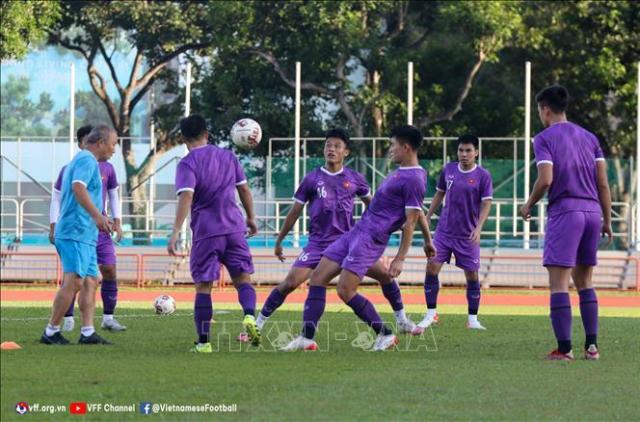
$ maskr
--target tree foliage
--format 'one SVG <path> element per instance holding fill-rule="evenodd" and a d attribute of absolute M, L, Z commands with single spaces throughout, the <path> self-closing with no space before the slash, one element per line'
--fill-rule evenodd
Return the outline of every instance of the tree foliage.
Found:
<path fill-rule="evenodd" d="M 30 0 L 18 1 L 0 1 L 1 22 L 0 27 L 0 59 L 20 59 L 26 55 L 30 46 L 46 39 L 46 30 L 54 24 L 60 17 L 60 5 L 57 0 L 39 1 Z"/>
<path fill-rule="evenodd" d="M 2 115 L 0 132 L 4 135 L 9 136 L 41 136 L 50 135 L 50 127 L 46 123 L 46 119 L 51 118 L 52 111 L 54 103 L 51 97 L 48 93 L 41 93 L 37 102 L 33 102 L 29 97 L 30 89 L 30 82 L 28 78 L 24 77 L 16 77 L 11 75 L 1 87 L 1 105 L 0 109 Z"/>

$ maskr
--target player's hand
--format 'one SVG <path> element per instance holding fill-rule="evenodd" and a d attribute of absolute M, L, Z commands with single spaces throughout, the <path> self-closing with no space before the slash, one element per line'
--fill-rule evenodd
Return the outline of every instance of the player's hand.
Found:
<path fill-rule="evenodd" d="M 389 267 L 388 272 L 389 276 L 393 278 L 398 277 L 402 271 L 403 268 L 404 258 L 395 257 L 391 263 Z"/>
<path fill-rule="evenodd" d="M 111 234 L 112 230 L 112 223 L 106 216 L 102 215 L 100 215 L 100 216 L 94 219 L 94 221 L 99 231 L 100 231 Z"/>
<path fill-rule="evenodd" d="M 481 232 L 480 228 L 476 227 L 469 236 L 469 240 L 473 241 L 474 243 L 479 245 L 481 236 Z"/>
<path fill-rule="evenodd" d="M 602 237 L 607 236 L 608 240 L 606 244 L 607 246 L 610 245 L 613 239 L 613 235 L 612 230 L 611 223 L 603 222 L 601 230 L 601 235 Z"/>
<path fill-rule="evenodd" d="M 520 214 L 522 218 L 526 221 L 530 221 L 529 220 L 531 217 L 531 211 L 530 207 L 526 204 L 520 208 Z"/>
<path fill-rule="evenodd" d="M 433 245 L 432 243 L 427 243 L 425 242 L 423 249 L 427 258 L 429 259 L 435 257 L 436 253 L 436 249 Z"/>
<path fill-rule="evenodd" d="M 258 230 L 257 225 L 254 219 L 248 219 L 247 218 L 246 223 L 248 229 L 246 237 L 248 238 L 251 237 L 255 236 L 258 232 Z"/>
<path fill-rule="evenodd" d="M 174 230 L 170 238 L 167 247 L 168 254 L 172 256 L 176 256 L 178 247 L 177 244 L 179 240 L 179 232 Z"/>
<path fill-rule="evenodd" d="M 118 243 L 120 242 L 123 236 L 123 231 L 121 225 L 120 219 L 115 219 L 113 225 L 113 231 L 116 232 L 115 242 Z"/>
<path fill-rule="evenodd" d="M 274 255 L 277 257 L 280 262 L 284 262 L 286 260 L 285 256 L 284 258 L 283 249 L 280 243 L 276 243 L 274 250 Z"/>
<path fill-rule="evenodd" d="M 55 229 L 55 223 L 51 223 L 53 224 L 50 224 L 49 239 L 50 243 L 55 245 L 55 235 L 54 237 Z"/>

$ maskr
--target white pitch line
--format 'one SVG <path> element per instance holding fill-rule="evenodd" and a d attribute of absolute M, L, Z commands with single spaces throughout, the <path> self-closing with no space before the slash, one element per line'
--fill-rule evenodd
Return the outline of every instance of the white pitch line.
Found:
<path fill-rule="evenodd" d="M 161 318 L 174 317 L 193 316 L 193 313 L 175 313 L 170 315 L 144 314 L 116 314 L 115 316 L 118 318 Z M 40 321 L 48 321 L 51 317 L 32 317 L 14 318 L 4 317 L 0 319 L 1 322 L 15 322 Z M 214 317 L 217 313 L 219 315 L 228 314 L 230 311 L 221 310 L 219 311 L 214 311 Z M 102 317 L 97 315 L 93 319 L 101 319 Z"/>

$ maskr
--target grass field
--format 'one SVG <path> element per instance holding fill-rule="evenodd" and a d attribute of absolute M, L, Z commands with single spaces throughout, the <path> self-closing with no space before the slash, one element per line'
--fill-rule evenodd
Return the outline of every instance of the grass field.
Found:
<path fill-rule="evenodd" d="M 22 350 L 1 352 L 2 420 L 16 419 L 15 404 L 21 402 L 68 406 L 72 402 L 135 404 L 135 413 L 90 413 L 91 420 L 140 418 L 139 402 L 178 404 L 237 404 L 237 413 L 154 413 L 153 418 L 188 420 L 200 419 L 313 420 L 345 419 L 402 420 L 541 420 L 630 420 L 638 418 L 638 394 L 640 387 L 638 317 L 602 317 L 600 342 L 603 356 L 599 362 L 546 362 L 541 359 L 553 345 L 548 315 L 484 315 L 481 319 L 489 331 L 472 333 L 463 328 L 466 316 L 459 314 L 441 314 L 441 324 L 421 338 L 402 337 L 399 350 L 381 353 L 366 352 L 353 344 L 366 339 L 366 331 L 349 311 L 328 312 L 318 336 L 321 352 L 277 353 L 267 341 L 262 351 L 234 342 L 241 314 L 236 308 L 216 314 L 212 331 L 218 352 L 206 356 L 187 353 L 193 339 L 192 314 L 184 308 L 175 315 L 159 318 L 146 309 L 120 307 L 121 321 L 130 327 L 126 333 L 109 333 L 104 336 L 117 344 L 110 346 L 85 346 L 49 347 L 37 343 L 50 309 L 43 307 L 2 307 L 2 341 L 13 340 L 24 346 Z M 279 311 L 266 328 L 266 337 L 276 344 L 290 331 L 298 332 L 300 311 Z M 580 352 L 583 340 L 580 319 L 574 319 L 575 352 Z M 31 414 L 39 419 L 60 419 L 63 415 Z M 77 340 L 77 330 L 68 338 Z"/>

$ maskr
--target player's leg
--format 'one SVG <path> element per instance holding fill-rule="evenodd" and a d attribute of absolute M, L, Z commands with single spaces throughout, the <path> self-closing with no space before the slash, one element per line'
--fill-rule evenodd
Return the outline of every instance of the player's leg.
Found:
<path fill-rule="evenodd" d="M 377 261 L 367 272 L 367 276 L 374 279 L 380 283 L 383 294 L 392 308 L 396 321 L 396 325 L 399 332 L 415 335 L 421 334 L 423 330 L 415 325 L 406 315 L 399 286 L 396 280 L 389 276 L 387 269 L 381 261 Z"/>
<path fill-rule="evenodd" d="M 485 330 L 487 329 L 478 321 L 478 314 L 481 296 L 481 289 L 478 271 L 470 271 L 464 270 L 467 285 L 466 288 L 466 295 L 468 306 L 468 319 L 466 327 L 470 329 Z"/>
<path fill-rule="evenodd" d="M 211 293 L 213 283 L 219 279 L 220 273 L 219 248 L 221 241 L 220 236 L 193 242 L 190 257 L 190 269 L 195 288 L 194 309 L 194 324 L 196 333 L 198 340 L 190 351 L 200 353 L 212 353 L 212 349 L 210 341 L 210 335 L 211 321 L 213 314 L 213 309 Z"/>
<path fill-rule="evenodd" d="M 466 282 L 466 295 L 468 306 L 468 319 L 466 327 L 470 329 L 485 330 L 485 328 L 478 320 L 478 312 L 480 304 L 481 294 L 481 289 L 478 272 L 480 268 L 480 249 L 479 245 L 469 240 L 456 239 L 452 240 L 453 250 L 456 260 L 456 266 L 460 268 L 464 271 Z"/>
<path fill-rule="evenodd" d="M 41 338 L 40 342 L 44 344 L 67 344 L 70 342 L 60 334 L 60 325 L 66 312 L 69 308 L 69 304 L 73 302 L 76 294 L 80 290 L 82 283 L 82 278 L 74 272 L 65 272 L 63 275 L 63 281 L 60 288 L 56 293 L 53 304 L 51 317 Z"/>
<path fill-rule="evenodd" d="M 362 276 L 347 269 L 343 269 L 340 274 L 337 287 L 338 296 L 348 305 L 361 320 L 371 327 L 378 336 L 372 350 L 386 350 L 396 345 L 398 341 L 390 328 L 385 325 L 380 316 L 371 302 L 363 296 L 357 293 L 357 289 L 361 281 Z"/>
<path fill-rule="evenodd" d="M 593 268 L 597 263 L 597 251 L 600 234 L 601 221 L 599 213 L 583 213 L 585 217 L 585 229 L 578 249 L 577 264 L 572 273 L 575 286 L 578 291 L 580 300 L 580 311 L 585 333 L 585 358 L 589 360 L 597 360 L 600 356 L 597 343 L 598 327 L 598 299 L 592 281 L 592 276 Z"/>
<path fill-rule="evenodd" d="M 190 351 L 198 353 L 211 353 L 212 349 L 210 341 L 210 334 L 211 322 L 213 315 L 213 309 L 211 293 L 213 281 L 197 281 L 194 277 L 195 287 L 194 312 L 194 324 L 198 340 Z"/>
<path fill-rule="evenodd" d="M 261 310 L 256 321 L 259 328 L 262 329 L 268 319 L 283 303 L 288 295 L 304 282 L 309 279 L 313 270 L 310 268 L 293 266 L 288 273 L 284 280 L 277 285 L 270 293 Z"/>
<path fill-rule="evenodd" d="M 319 321 L 323 314 L 326 304 L 326 290 L 331 280 L 340 274 L 340 265 L 327 257 L 323 256 L 319 264 L 311 275 L 308 294 L 304 304 L 302 334 L 297 337 L 281 350 L 285 351 L 306 350 L 317 350 L 318 346 L 314 340 Z M 327 251 L 333 247 L 332 244 Z M 336 243 L 341 241 L 339 239 Z"/>
<path fill-rule="evenodd" d="M 70 332 L 75 328 L 74 311 L 76 299 L 75 294 L 72 299 L 71 303 L 64 316 L 62 327 L 62 332 Z"/>
<path fill-rule="evenodd" d="M 255 318 L 256 306 L 256 293 L 251 281 L 251 275 L 254 271 L 251 253 L 246 239 L 243 233 L 236 233 L 220 237 L 225 239 L 225 245 L 220 247 L 221 253 L 221 260 L 227 269 L 238 294 L 238 300 L 242 308 L 244 316 L 243 321 L 243 327 L 246 331 L 252 344 L 259 345 L 261 341 L 261 334 Z"/>
<path fill-rule="evenodd" d="M 98 262 L 102 276 L 102 280 L 100 290 L 103 306 L 103 315 L 102 328 L 113 331 L 123 331 L 127 329 L 114 318 L 114 314 L 117 303 L 118 293 L 115 249 L 111 238 L 109 235 L 101 233 L 98 240 L 97 251 Z"/>
<path fill-rule="evenodd" d="M 572 346 L 571 341 L 572 319 L 569 286 L 572 269 L 576 264 L 578 248 L 584 229 L 584 215 L 580 212 L 568 212 L 558 215 L 549 217 L 547 226 L 543 257 L 543 265 L 547 268 L 551 293 L 550 298 L 550 318 L 558 347 L 546 357 L 550 360 L 573 360 Z"/>
<path fill-rule="evenodd" d="M 79 344 L 112 344 L 108 341 L 97 334 L 94 327 L 95 307 L 95 297 L 98 284 L 98 277 L 99 269 L 98 269 L 96 248 L 93 246 L 83 246 L 83 251 L 86 255 L 87 269 L 85 278 L 81 289 L 78 295 L 78 303 L 82 319 L 81 334 L 79 340 Z"/>
<path fill-rule="evenodd" d="M 449 263 L 451 258 L 452 250 L 451 246 L 448 241 L 440 236 L 436 235 L 434 238 L 434 245 L 436 249 L 436 256 L 428 261 L 426 271 L 424 286 L 425 301 L 427 305 L 427 310 L 423 319 L 418 323 L 418 327 L 425 329 L 438 322 L 437 305 L 437 301 L 440 287 L 439 274 L 444 263 Z"/>

